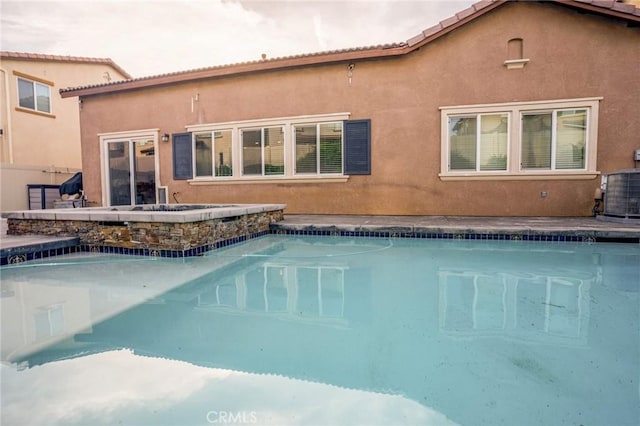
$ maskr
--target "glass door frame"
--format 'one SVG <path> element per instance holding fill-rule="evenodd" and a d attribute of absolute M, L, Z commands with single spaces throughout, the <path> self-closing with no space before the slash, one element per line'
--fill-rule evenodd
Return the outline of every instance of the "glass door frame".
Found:
<path fill-rule="evenodd" d="M 123 142 L 127 144 L 127 149 L 133 151 L 132 146 L 135 141 L 144 140 L 153 140 L 154 158 L 155 201 L 155 205 L 159 203 L 159 195 L 161 184 L 159 179 L 160 175 L 159 170 L 159 152 L 158 148 L 159 134 L 159 129 L 149 129 L 147 130 L 124 132 L 117 132 L 105 134 L 99 134 L 100 139 L 100 143 L 102 204 L 104 206 L 112 206 L 111 201 L 111 190 L 109 170 L 109 153 L 108 149 L 110 143 Z M 133 154 L 129 160 L 130 168 L 130 179 L 129 181 L 131 188 L 130 206 L 136 206 L 136 201 L 134 179 L 133 173 L 135 172 L 134 165 L 135 161 L 135 151 Z"/>

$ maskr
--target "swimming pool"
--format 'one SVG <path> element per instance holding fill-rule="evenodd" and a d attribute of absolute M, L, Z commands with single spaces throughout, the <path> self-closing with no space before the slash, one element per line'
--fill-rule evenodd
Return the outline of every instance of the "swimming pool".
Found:
<path fill-rule="evenodd" d="M 430 240 L 269 235 L 192 258 L 176 259 L 84 254 L 2 268 L 2 424 L 343 424 L 470 424 L 474 425 L 637 424 L 640 410 L 640 246 L 632 244 Z"/>

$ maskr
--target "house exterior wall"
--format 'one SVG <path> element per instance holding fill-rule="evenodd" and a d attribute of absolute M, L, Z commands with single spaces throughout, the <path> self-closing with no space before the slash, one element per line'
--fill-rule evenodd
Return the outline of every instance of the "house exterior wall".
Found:
<path fill-rule="evenodd" d="M 346 62 L 219 78 L 123 92 L 84 97 L 81 114 L 84 181 L 90 202 L 104 204 L 99 135 L 103 133 L 152 129 L 159 134 L 184 132 L 187 125 L 343 112 L 350 112 L 350 119 L 371 118 L 371 175 L 351 175 L 346 182 L 281 182 L 197 184 L 186 180 L 173 181 L 171 143 L 157 142 L 160 169 L 158 183 L 183 203 L 285 203 L 288 213 L 335 214 L 523 216 L 590 216 L 594 190 L 600 186 L 599 173 L 571 178 L 553 176 L 517 178 L 448 180 L 441 178 L 441 107 L 498 103 L 587 98 L 599 98 L 596 171 L 602 174 L 634 166 L 632 152 L 640 147 L 637 112 L 640 108 L 640 77 L 637 72 L 640 55 L 640 30 L 611 18 L 583 13 L 545 2 L 510 2 L 401 57 L 356 62 L 350 79 Z M 524 57 L 530 60 L 522 69 L 506 69 L 508 40 L 522 38 Z"/>
<path fill-rule="evenodd" d="M 0 207 L 3 211 L 28 209 L 26 184 L 60 184 L 82 169 L 80 136 L 79 107 L 77 98 L 62 99 L 57 91 L 65 87 L 106 82 L 106 72 L 113 81 L 127 78 L 117 70 L 107 64 L 74 62 L 62 60 L 40 60 L 26 59 L 3 55 L 0 59 L 0 66 L 2 78 L 0 121 L 2 130 L 0 137 L 0 160 L 2 164 L 2 191 Z M 51 82 L 51 114 L 36 113 L 19 107 L 17 85 L 18 76 Z"/>

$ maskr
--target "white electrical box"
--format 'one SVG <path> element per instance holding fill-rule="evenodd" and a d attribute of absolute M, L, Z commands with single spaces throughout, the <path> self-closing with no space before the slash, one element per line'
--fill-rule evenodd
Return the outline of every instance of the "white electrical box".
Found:
<path fill-rule="evenodd" d="M 636 149 L 635 152 L 635 161 L 640 161 L 640 149 Z"/>

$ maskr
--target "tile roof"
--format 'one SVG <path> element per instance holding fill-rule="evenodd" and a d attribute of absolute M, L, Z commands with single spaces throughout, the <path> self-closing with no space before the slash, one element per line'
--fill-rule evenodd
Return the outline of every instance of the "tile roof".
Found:
<path fill-rule="evenodd" d="M 111 58 L 80 57 L 74 56 L 64 56 L 45 54 L 32 53 L 18 52 L 0 51 L 0 59 L 12 59 L 32 61 L 68 62 L 71 63 L 88 63 L 109 65 L 120 73 L 127 79 L 132 79 L 131 75 L 114 62 Z"/>
<path fill-rule="evenodd" d="M 619 0 L 573 0 L 569 1 L 567 0 L 561 1 L 555 0 L 561 3 L 581 3 L 604 9 L 609 9 L 612 11 L 633 15 L 640 17 L 640 9 L 631 3 L 626 3 Z"/>
<path fill-rule="evenodd" d="M 352 61 L 399 56 L 409 53 L 506 3 L 520 0 L 482 0 L 478 2 L 416 35 L 405 42 L 327 51 L 246 62 L 209 67 L 133 79 L 74 88 L 60 89 L 61 97 L 82 96 L 143 88 L 216 77 L 235 76 L 250 73 L 287 69 L 305 66 L 322 65 Z M 614 0 L 538 0 L 556 4 L 574 9 L 622 19 L 640 26 L 640 9 L 632 4 Z"/>

